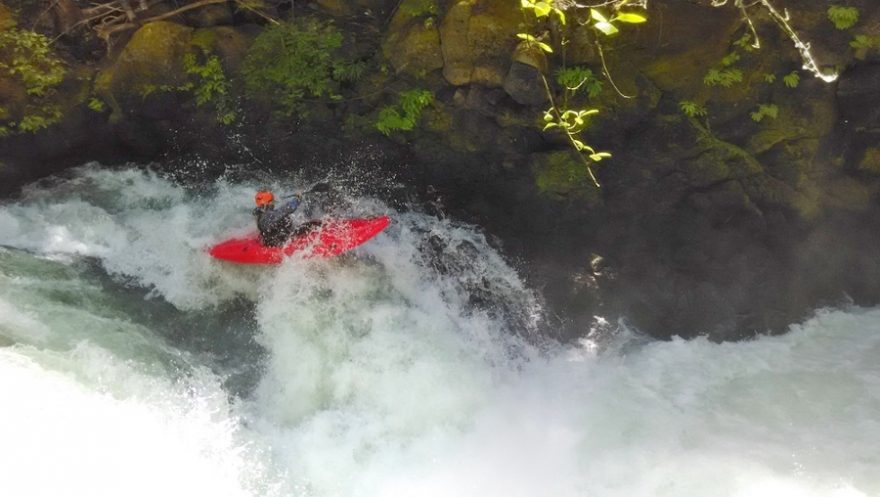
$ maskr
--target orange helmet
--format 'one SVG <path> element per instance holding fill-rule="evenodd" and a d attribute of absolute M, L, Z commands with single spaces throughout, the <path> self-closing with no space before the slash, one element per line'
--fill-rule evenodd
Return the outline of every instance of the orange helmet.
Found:
<path fill-rule="evenodd" d="M 258 191 L 255 196 L 255 203 L 257 207 L 262 207 L 270 204 L 274 202 L 274 195 L 269 191 Z"/>

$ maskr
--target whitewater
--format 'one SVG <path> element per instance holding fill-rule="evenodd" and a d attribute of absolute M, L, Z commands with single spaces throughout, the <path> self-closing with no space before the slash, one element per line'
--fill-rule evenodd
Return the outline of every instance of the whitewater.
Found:
<path fill-rule="evenodd" d="M 703 339 L 654 341 L 618 323 L 604 323 L 576 343 L 562 345 L 545 338 L 541 300 L 477 227 L 399 207 L 350 192 L 324 206 L 316 199 L 300 216 L 390 214 L 393 226 L 348 256 L 330 260 L 289 259 L 278 267 L 238 267 L 210 259 L 203 248 L 222 239 L 250 231 L 252 192 L 266 182 L 220 180 L 193 188 L 139 167 L 108 169 L 93 165 L 27 187 L 20 197 L 0 204 L 0 497 L 233 496 L 398 497 L 880 496 L 880 309 L 826 309 L 782 335 L 720 345 Z M 289 187 L 288 179 L 275 178 L 272 188 Z"/>

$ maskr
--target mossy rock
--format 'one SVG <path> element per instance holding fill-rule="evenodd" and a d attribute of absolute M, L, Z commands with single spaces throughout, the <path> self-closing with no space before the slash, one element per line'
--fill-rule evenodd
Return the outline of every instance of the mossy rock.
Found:
<path fill-rule="evenodd" d="M 434 0 L 404 0 L 397 9 L 387 31 L 387 35 L 382 45 L 383 53 L 397 72 L 418 76 L 443 67 L 443 57 L 440 44 L 440 35 L 434 15 L 438 8 Z"/>
<path fill-rule="evenodd" d="M 251 37 L 231 27 L 225 26 L 200 29 L 195 30 L 192 35 L 191 44 L 202 49 L 207 53 L 213 53 L 219 57 L 224 69 L 232 72 L 241 67 L 247 52 L 253 41 Z"/>
<path fill-rule="evenodd" d="M 857 165 L 857 169 L 862 172 L 868 173 L 874 175 L 880 175 L 880 147 L 876 147 L 874 148 L 868 148 L 865 152 L 862 158 Z"/>
<path fill-rule="evenodd" d="M 136 31 L 113 64 L 100 79 L 109 86 L 98 90 L 108 90 L 112 98 L 119 100 L 129 100 L 133 97 L 141 98 L 163 88 L 177 87 L 185 83 L 188 77 L 183 64 L 184 55 L 190 51 L 193 33 L 193 29 L 173 22 L 159 21 L 146 24 Z"/>
<path fill-rule="evenodd" d="M 846 177 L 841 177 L 828 181 L 824 188 L 826 195 L 823 202 L 827 207 L 832 208 L 858 212 L 866 211 L 869 207 L 871 202 L 871 194 L 867 186 L 852 178 Z"/>
<path fill-rule="evenodd" d="M 0 30 L 3 30 L 15 27 L 16 25 L 16 19 L 14 14 L 12 10 L 8 8 L 2 3 L 0 3 Z"/>
<path fill-rule="evenodd" d="M 317 5 L 324 11 L 333 16 L 342 16 L 351 15 L 353 12 L 353 7 L 350 2 L 343 0 L 317 0 Z"/>
<path fill-rule="evenodd" d="M 476 83 L 492 87 L 500 87 L 503 83 L 510 64 L 510 56 L 517 43 L 516 35 L 519 31 L 522 15 L 516 3 L 512 1 L 459 0 L 448 9 L 440 27 L 441 45 L 444 60 L 443 75 L 449 83 L 458 86 Z"/>
<path fill-rule="evenodd" d="M 699 134 L 696 147 L 687 153 L 692 158 L 684 160 L 683 167 L 689 183 L 693 186 L 702 188 L 726 181 L 739 179 L 762 174 L 763 166 L 750 154 L 741 148 L 717 138 L 706 132 Z"/>
<path fill-rule="evenodd" d="M 530 161 L 536 185 L 540 193 L 558 199 L 575 199 L 586 202 L 590 205 L 601 205 L 601 195 L 599 189 L 592 183 L 585 165 L 570 149 L 551 152 L 531 154 Z"/>
<path fill-rule="evenodd" d="M 704 5 L 696 5 L 685 2 L 651 2 L 647 22 L 631 35 L 627 36 L 627 40 L 635 44 L 632 61 L 661 90 L 678 94 L 693 96 L 704 90 L 703 79 L 708 69 L 717 63 L 727 53 L 734 34 L 742 25 L 741 16 L 727 8 L 714 8 Z"/>

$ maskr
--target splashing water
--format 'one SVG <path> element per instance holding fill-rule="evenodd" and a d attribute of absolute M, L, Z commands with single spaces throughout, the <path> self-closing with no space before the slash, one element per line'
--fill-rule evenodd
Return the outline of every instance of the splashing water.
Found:
<path fill-rule="evenodd" d="M 237 267 L 209 259 L 204 246 L 250 230 L 250 200 L 255 184 L 215 183 L 196 192 L 139 169 L 106 170 L 94 166 L 78 169 L 71 178 L 32 185 L 19 200 L 0 207 L 0 496 L 210 495 L 221 496 L 706 496 L 867 496 L 880 494 L 880 365 L 880 310 L 823 311 L 783 336 L 717 345 L 704 340 L 652 342 L 623 329 L 603 343 L 554 344 L 541 339 L 540 301 L 475 228 L 412 212 L 394 212 L 376 200 L 351 196 L 335 214 L 354 216 L 389 212 L 395 224 L 350 256 L 324 261 L 291 260 L 272 268 Z"/>

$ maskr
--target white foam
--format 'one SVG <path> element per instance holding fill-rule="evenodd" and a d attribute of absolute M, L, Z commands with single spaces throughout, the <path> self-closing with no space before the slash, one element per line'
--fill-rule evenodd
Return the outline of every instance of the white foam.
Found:
<path fill-rule="evenodd" d="M 473 228 L 415 213 L 393 213 L 394 226 L 356 251 L 357 257 L 323 261 L 290 260 L 275 268 L 239 268 L 210 261 L 201 248 L 252 224 L 247 207 L 254 185 L 217 184 L 210 195 L 196 196 L 161 178 L 135 170 L 107 171 L 89 167 L 69 182 L 32 189 L 22 202 L 0 207 L 1 244 L 26 249 L 41 257 L 65 250 L 94 257 L 117 278 L 147 287 L 180 309 L 207 309 L 241 295 L 255 302 L 259 341 L 269 352 L 257 390 L 240 404 L 229 404 L 217 378 L 196 365 L 186 374 L 169 365 L 174 352 L 119 313 L 56 301 L 39 283 L 57 281 L 31 268 L 32 284 L 10 273 L 0 294 L 0 335 L 17 344 L 0 352 L 0 471 L 14 470 L 13 479 L 0 478 L 0 495 L 266 495 L 272 493 L 325 497 L 518 496 L 866 496 L 880 495 L 880 361 L 880 309 L 823 312 L 786 335 L 721 346 L 704 340 L 660 342 L 630 341 L 628 333 L 600 346 L 590 341 L 568 347 L 533 347 L 541 306 L 515 273 Z M 360 214 L 388 210 L 371 199 L 352 199 Z M 72 287 L 100 301 L 100 290 L 77 280 Z M 51 470 L 59 479 L 41 477 Z"/>

